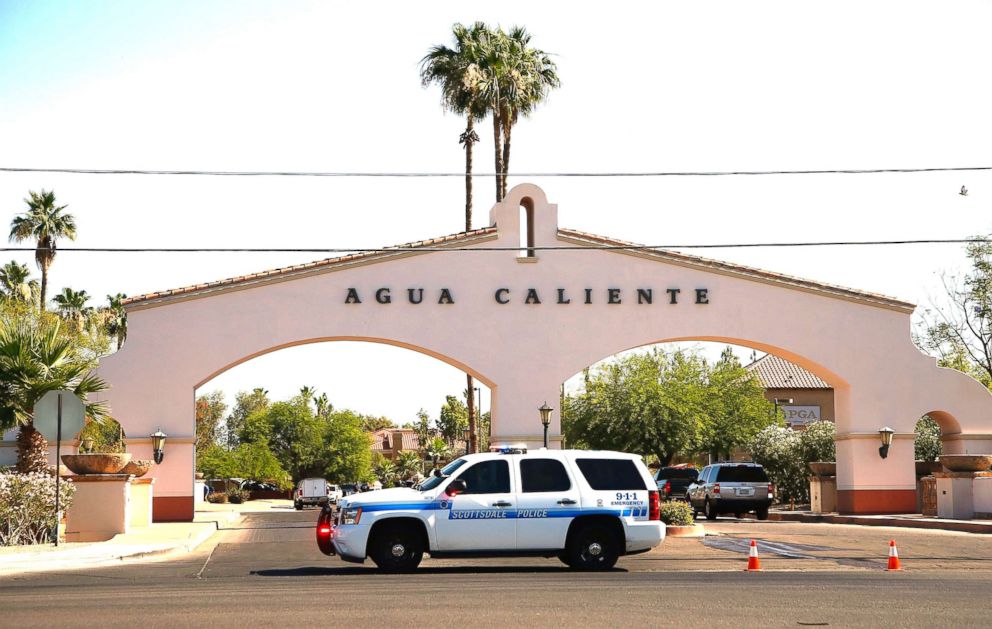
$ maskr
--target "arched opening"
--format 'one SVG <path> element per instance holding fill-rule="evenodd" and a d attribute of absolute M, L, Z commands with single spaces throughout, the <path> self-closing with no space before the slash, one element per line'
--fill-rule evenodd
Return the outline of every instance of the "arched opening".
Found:
<path fill-rule="evenodd" d="M 536 256 L 535 248 L 535 234 L 534 203 L 530 197 L 522 197 L 520 204 L 520 257 L 532 258 Z"/>
<path fill-rule="evenodd" d="M 488 379 L 477 373 L 477 391 L 465 392 L 465 373 L 457 361 L 402 343 L 382 339 L 339 338 L 315 339 L 258 352 L 218 369 L 196 386 L 196 468 L 215 492 L 242 499 L 237 490 L 250 486 L 253 495 L 274 496 L 266 491 L 286 490 L 304 478 L 319 477 L 339 485 L 368 483 L 371 487 L 405 483 L 427 473 L 432 440 L 439 439 L 454 456 L 464 454 L 468 393 L 482 409 L 479 435 L 488 443 L 491 393 Z M 203 500 L 202 488 L 194 496 Z"/>
<path fill-rule="evenodd" d="M 942 470 L 939 458 L 945 450 L 945 442 L 949 436 L 961 433 L 960 423 L 950 413 L 943 411 L 930 411 L 922 416 L 916 423 L 914 429 L 914 468 L 917 492 L 916 511 L 924 515 L 937 516 L 936 482 L 933 474 Z"/>
<path fill-rule="evenodd" d="M 79 453 L 122 453 L 126 451 L 126 437 L 124 429 L 114 418 L 107 417 L 98 422 L 91 419 L 87 419 L 85 426 L 76 437 L 79 442 Z"/>

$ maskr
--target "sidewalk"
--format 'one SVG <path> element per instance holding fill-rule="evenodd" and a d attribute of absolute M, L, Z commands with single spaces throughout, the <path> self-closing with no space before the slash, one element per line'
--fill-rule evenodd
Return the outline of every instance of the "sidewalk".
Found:
<path fill-rule="evenodd" d="M 932 529 L 984 534 L 992 534 L 992 520 L 956 520 L 936 518 L 919 514 L 871 515 L 841 515 L 834 513 L 814 513 L 807 511 L 771 510 L 769 514 L 769 520 L 781 521 L 824 523 L 928 529 Z"/>
<path fill-rule="evenodd" d="M 58 546 L 44 545 L 0 548 L 0 576 L 25 573 L 97 566 L 138 559 L 191 552 L 210 538 L 219 529 L 241 518 L 242 513 L 285 509 L 292 510 L 292 502 L 288 500 L 259 500 L 240 505 L 200 503 L 195 506 L 194 522 L 176 523 L 156 523 L 146 527 L 139 527 L 104 542 L 74 543 L 63 543 Z"/>

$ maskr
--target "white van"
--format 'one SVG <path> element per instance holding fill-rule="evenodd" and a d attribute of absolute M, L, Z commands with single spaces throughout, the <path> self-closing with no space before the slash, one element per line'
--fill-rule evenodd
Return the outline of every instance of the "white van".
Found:
<path fill-rule="evenodd" d="M 319 499 L 328 497 L 330 484 L 324 478 L 307 478 L 299 481 L 294 494 L 294 506 L 296 510 L 302 510 L 305 505 L 318 506 Z"/>

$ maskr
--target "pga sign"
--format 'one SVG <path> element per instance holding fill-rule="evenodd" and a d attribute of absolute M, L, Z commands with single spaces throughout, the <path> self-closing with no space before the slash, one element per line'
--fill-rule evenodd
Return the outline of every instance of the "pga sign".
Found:
<path fill-rule="evenodd" d="M 806 425 L 820 420 L 820 406 L 783 406 L 782 409 L 787 423 L 792 426 Z"/>

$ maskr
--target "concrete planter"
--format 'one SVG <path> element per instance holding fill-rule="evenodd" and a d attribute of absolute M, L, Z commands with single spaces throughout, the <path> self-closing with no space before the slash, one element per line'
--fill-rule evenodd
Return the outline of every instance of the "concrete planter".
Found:
<path fill-rule="evenodd" d="M 62 462 L 73 472 L 80 475 L 91 474 L 117 474 L 130 462 L 132 455 L 128 453 L 94 453 L 90 454 L 61 455 Z"/>
<path fill-rule="evenodd" d="M 939 461 L 915 461 L 915 471 L 917 477 L 929 476 L 936 472 L 942 471 L 943 467 Z"/>
<path fill-rule="evenodd" d="M 819 477 L 823 477 L 836 476 L 836 462 L 809 462 L 809 467 L 813 474 Z"/>
<path fill-rule="evenodd" d="M 133 460 L 129 462 L 121 469 L 119 473 L 132 475 L 136 477 L 142 477 L 148 472 L 152 464 L 152 460 Z"/>
<path fill-rule="evenodd" d="M 685 526 L 666 525 L 666 537 L 685 537 L 689 538 L 705 536 L 705 530 L 703 524 L 695 524 L 691 525 Z"/>
<path fill-rule="evenodd" d="M 989 470 L 992 465 L 992 455 L 941 455 L 939 460 L 943 467 L 952 472 L 980 472 Z"/>

